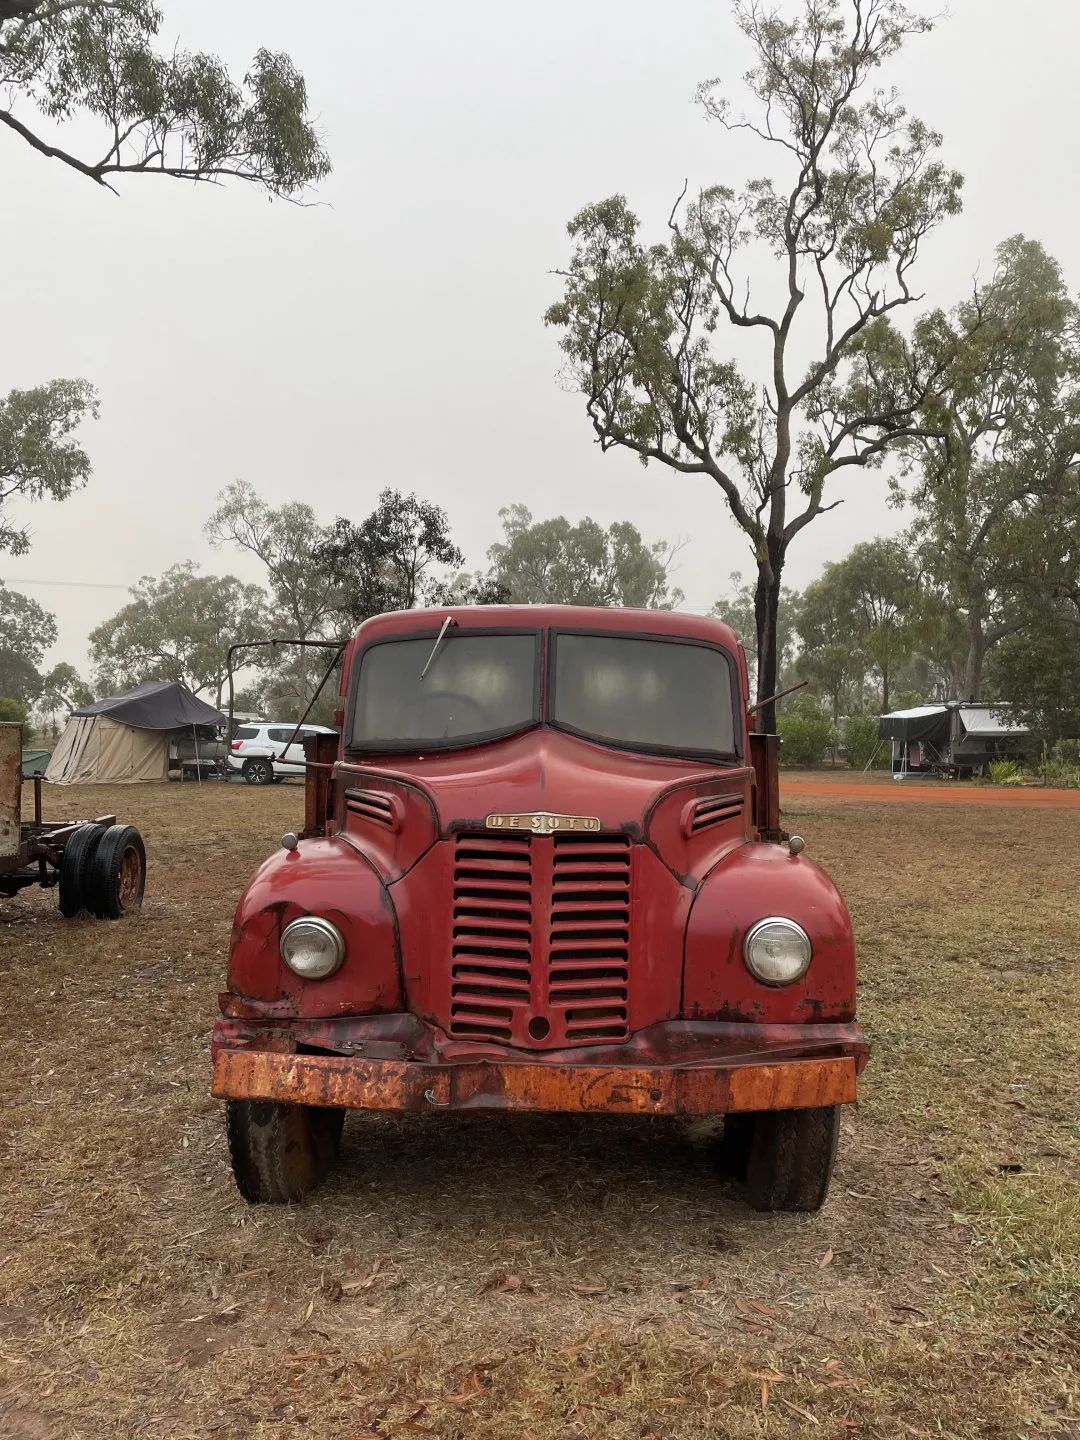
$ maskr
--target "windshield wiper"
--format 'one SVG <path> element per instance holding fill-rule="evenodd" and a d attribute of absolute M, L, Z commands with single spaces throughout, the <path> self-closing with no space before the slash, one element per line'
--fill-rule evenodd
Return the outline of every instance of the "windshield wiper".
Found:
<path fill-rule="evenodd" d="M 449 626 L 455 623 L 453 617 L 448 615 L 445 619 L 437 637 L 432 650 L 418 678 L 423 681 L 439 650 Z"/>

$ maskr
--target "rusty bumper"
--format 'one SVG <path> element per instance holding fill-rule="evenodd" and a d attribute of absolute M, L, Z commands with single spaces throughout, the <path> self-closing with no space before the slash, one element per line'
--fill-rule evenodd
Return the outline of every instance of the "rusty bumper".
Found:
<path fill-rule="evenodd" d="M 696 1048 L 657 1061 L 657 1045 L 612 1047 L 610 1058 L 587 1051 L 578 1056 L 563 1050 L 544 1060 L 520 1052 L 495 1054 L 489 1048 L 454 1046 L 424 1058 L 304 1053 L 283 1030 L 224 1022 L 215 1028 L 213 1093 L 217 1098 L 258 1099 L 323 1106 L 391 1111 L 469 1110 L 480 1111 L 513 1110 L 702 1115 L 834 1105 L 855 1101 L 857 1072 L 865 1061 L 866 1045 L 848 1026 L 843 1038 L 804 1046 L 818 1054 L 791 1054 L 792 1042 L 748 1044 Z"/>

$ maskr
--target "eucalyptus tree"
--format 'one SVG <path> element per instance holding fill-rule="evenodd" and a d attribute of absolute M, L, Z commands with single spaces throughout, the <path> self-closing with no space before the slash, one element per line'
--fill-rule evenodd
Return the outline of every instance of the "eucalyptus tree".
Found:
<path fill-rule="evenodd" d="M 835 720 L 845 688 L 868 670 L 876 672 L 880 682 L 882 710 L 890 709 L 892 681 L 900 668 L 913 657 L 918 640 L 923 606 L 918 567 L 906 547 L 895 539 L 881 538 L 857 544 L 841 561 L 826 563 L 822 576 L 805 588 L 798 625 L 803 647 L 800 666 L 808 678 L 814 678 L 831 701 Z"/>
<path fill-rule="evenodd" d="M 752 113 L 740 117 L 715 79 L 698 91 L 704 113 L 726 134 L 740 131 L 759 142 L 772 162 L 770 173 L 738 187 L 723 182 L 680 197 L 669 217 L 667 239 L 648 246 L 624 197 L 617 195 L 585 207 L 568 224 L 573 248 L 560 299 L 545 316 L 561 333 L 568 384 L 584 396 L 586 412 L 602 450 L 621 448 L 686 476 L 699 476 L 717 486 L 754 552 L 759 699 L 769 696 L 777 682 L 777 623 L 783 570 L 791 544 L 809 524 L 840 502 L 825 499 L 829 477 L 846 468 L 878 465 L 886 449 L 919 433 L 921 408 L 937 380 L 920 347 L 903 345 L 890 324 L 891 314 L 919 300 L 912 277 L 926 239 L 942 220 L 960 209 L 961 176 L 939 160 L 940 136 L 906 111 L 895 92 L 871 88 L 881 66 L 931 23 L 900 0 L 802 0 L 798 17 L 788 21 L 757 0 L 735 0 L 734 14 L 756 57 L 746 79 Z M 748 375 L 720 351 L 721 337 L 737 331 L 760 343 L 758 371 Z M 770 266 L 776 296 L 756 302 L 748 275 Z M 767 704 L 763 721 L 771 730 L 775 715 Z"/>
<path fill-rule="evenodd" d="M 13 503 L 64 499 L 87 483 L 91 471 L 90 460 L 77 432 L 84 421 L 98 416 L 97 397 L 93 387 L 83 380 L 59 379 L 24 390 L 14 389 L 0 399 L 0 553 L 23 554 L 30 548 L 30 533 L 24 524 L 16 523 L 11 507 Z"/>
<path fill-rule="evenodd" d="M 286 54 L 259 48 L 242 79 L 236 80 L 216 55 L 157 44 L 164 16 L 153 0 L 0 0 L 0 125 L 35 151 L 110 189 L 113 177 L 148 172 L 200 183 L 231 178 L 252 182 L 277 196 L 294 198 L 329 172 L 329 160 L 309 114 L 305 80 Z"/>
<path fill-rule="evenodd" d="M 233 576 L 202 575 L 192 562 L 172 566 L 159 577 L 144 576 L 130 589 L 131 601 L 89 633 L 96 683 L 103 688 L 126 688 L 150 679 L 180 681 L 196 694 L 206 690 L 220 706 L 227 675 L 227 653 L 236 636 L 263 638 L 267 598 L 260 586 L 244 583 Z"/>
<path fill-rule="evenodd" d="M 203 528 L 213 546 L 228 545 L 255 558 L 262 566 L 274 605 L 265 623 L 273 638 L 330 640 L 342 630 L 340 589 L 317 554 L 329 534 L 310 505 L 301 501 L 288 501 L 278 507 L 268 504 L 248 481 L 235 481 L 218 494 L 218 504 Z M 302 714 L 326 667 L 326 655 L 317 648 L 289 646 L 250 652 L 246 658 L 266 673 L 265 686 L 287 706 L 281 713 Z M 234 633 L 235 640 L 254 638 Z"/>
<path fill-rule="evenodd" d="M 1080 311 L 1069 293 L 1059 265 L 1038 243 L 1017 235 L 997 246 L 994 274 L 948 316 L 938 312 L 919 327 L 923 346 L 942 360 L 942 383 L 924 408 L 922 433 L 912 447 L 913 467 L 894 483 L 895 499 L 915 511 L 909 537 L 924 567 L 940 587 L 947 607 L 963 623 L 964 643 L 956 665 L 954 686 L 964 699 L 978 696 L 987 655 L 1005 638 L 1030 626 L 1033 587 L 1048 597 L 1066 570 L 1046 563 L 1066 531 L 1066 510 L 1076 490 L 1080 401 Z"/>
<path fill-rule="evenodd" d="M 353 625 L 384 611 L 414 608 L 418 603 L 444 603 L 449 582 L 444 571 L 458 572 L 466 557 L 452 539 L 448 517 L 442 508 L 417 496 L 386 488 L 380 493 L 375 510 L 359 523 L 338 516 L 315 551 L 316 558 L 340 592 L 343 616 Z"/>
<path fill-rule="evenodd" d="M 152 0 L 0 0 L 0 133 L 109 190 L 120 176 L 154 174 L 190 182 L 247 181 L 278 197 L 300 200 L 309 186 L 328 175 L 331 164 L 309 113 L 305 80 L 287 55 L 260 48 L 241 81 L 234 80 L 218 56 L 156 44 L 164 17 Z M 97 416 L 97 396 L 86 379 L 62 379 L 10 393 L 0 404 L 0 549 L 20 553 L 28 544 L 26 531 L 4 516 L 6 500 L 64 499 L 90 479 L 91 462 L 74 435 L 83 420 Z"/>
<path fill-rule="evenodd" d="M 573 525 L 564 515 L 536 521 L 527 506 L 517 503 L 499 511 L 504 537 L 488 550 L 490 582 L 512 603 L 551 603 L 672 609 L 683 600 L 683 592 L 669 584 L 669 571 L 680 546 L 663 541 L 646 542 L 633 524 L 624 520 L 605 527 L 588 517 Z"/>

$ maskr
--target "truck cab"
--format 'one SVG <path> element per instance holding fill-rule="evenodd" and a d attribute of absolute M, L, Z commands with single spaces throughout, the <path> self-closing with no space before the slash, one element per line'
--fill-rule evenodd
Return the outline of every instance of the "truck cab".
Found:
<path fill-rule="evenodd" d="M 731 630 L 717 619 L 659 611 L 543 606 L 492 606 L 395 612 L 359 626 L 342 656 L 342 735 L 309 741 L 305 827 L 259 868 L 237 905 L 221 1018 L 213 1031 L 214 1095 L 226 1100 L 232 1169 L 249 1201 L 295 1201 L 321 1180 L 335 1157 L 345 1110 L 591 1111 L 725 1117 L 722 1155 L 759 1209 L 817 1209 L 828 1191 L 843 1104 L 852 1102 L 868 1050 L 855 1018 L 855 950 L 850 918 L 836 887 L 779 824 L 776 739 L 753 728 L 745 655 Z"/>

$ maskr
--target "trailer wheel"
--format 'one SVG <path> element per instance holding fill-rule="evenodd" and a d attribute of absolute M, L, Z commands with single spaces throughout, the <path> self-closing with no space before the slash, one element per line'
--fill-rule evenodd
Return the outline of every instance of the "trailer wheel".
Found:
<path fill-rule="evenodd" d="M 337 1158 L 344 1119 L 344 1110 L 259 1100 L 229 1100 L 226 1105 L 226 1128 L 233 1174 L 240 1193 L 250 1204 L 297 1202 L 321 1183 Z"/>
<path fill-rule="evenodd" d="M 754 1117 L 754 1130 L 746 1172 L 747 1197 L 756 1210 L 806 1212 L 820 1209 L 827 1195 L 836 1155 L 840 1124 L 840 1106 L 796 1110 L 761 1112 Z"/>
<path fill-rule="evenodd" d="M 100 840 L 89 871 L 86 905 L 98 918 L 119 919 L 141 907 L 145 887 L 146 869 L 145 847 L 138 830 L 131 826 L 113 825 L 106 830 Z"/>
<path fill-rule="evenodd" d="M 107 831 L 105 826 L 89 823 L 77 827 L 65 844 L 60 864 L 58 904 L 61 914 L 66 918 L 73 918 L 89 906 L 88 896 L 90 868 L 101 840 Z"/>
<path fill-rule="evenodd" d="M 271 783 L 274 778 L 273 764 L 268 758 L 254 757 L 245 761 L 242 767 L 242 774 L 248 785 L 261 785 Z"/>

